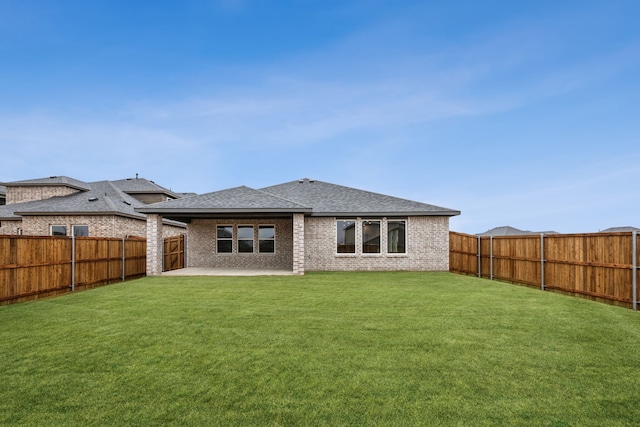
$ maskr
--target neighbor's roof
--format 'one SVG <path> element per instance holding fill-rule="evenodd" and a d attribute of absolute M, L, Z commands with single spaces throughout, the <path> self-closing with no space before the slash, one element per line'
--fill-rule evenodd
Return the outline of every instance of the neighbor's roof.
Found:
<path fill-rule="evenodd" d="M 640 231 L 640 228 L 638 228 L 631 226 L 623 226 L 619 227 L 613 227 L 603 230 L 599 231 L 603 233 L 614 232 L 623 232 L 636 231 Z"/>
<path fill-rule="evenodd" d="M 16 181 L 4 183 L 4 185 L 8 187 L 17 186 L 66 186 L 77 189 L 86 191 L 90 189 L 87 183 L 76 179 L 65 176 L 50 176 L 52 177 L 35 179 L 28 180 Z"/>
<path fill-rule="evenodd" d="M 303 213 L 315 216 L 351 216 L 356 215 L 389 216 L 431 215 L 448 216 L 459 215 L 458 211 L 418 202 L 309 179 L 302 179 L 287 183 L 263 188 L 258 190 L 243 186 L 211 193 L 153 204 L 135 210 L 139 212 L 161 214 L 169 217 L 181 214 L 189 216 L 212 214 L 278 214 Z"/>
<path fill-rule="evenodd" d="M 507 226 L 499 226 L 501 227 L 496 227 L 485 232 L 475 234 L 478 236 L 515 236 L 519 235 L 544 234 L 559 234 L 554 231 L 545 231 L 537 232 L 526 230 L 521 230 L 513 227 Z"/>
<path fill-rule="evenodd" d="M 129 194 L 154 194 L 161 193 L 176 198 L 182 197 L 182 196 L 168 189 L 157 184 L 153 181 L 136 177 L 113 181 L 111 181 L 113 184 L 124 191 Z"/>

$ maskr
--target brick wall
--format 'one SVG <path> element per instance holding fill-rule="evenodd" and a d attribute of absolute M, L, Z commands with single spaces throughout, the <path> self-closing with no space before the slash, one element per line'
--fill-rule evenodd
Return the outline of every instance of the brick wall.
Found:
<path fill-rule="evenodd" d="M 15 235 L 19 234 L 18 230 L 22 228 L 22 222 L 18 220 L 19 221 L 11 221 L 3 220 L 1 221 L 0 222 L 0 235 L 6 234 L 7 235 Z"/>
<path fill-rule="evenodd" d="M 382 220 L 381 237 L 381 254 L 362 254 L 361 245 L 356 245 L 356 254 L 336 254 L 336 218 L 326 217 L 305 217 L 305 270 L 309 271 L 390 270 L 441 271 L 448 271 L 449 255 L 449 234 L 448 217 L 423 216 L 421 217 L 408 217 L 407 222 L 407 247 L 406 254 L 387 254 L 387 234 L 386 221 Z M 356 224 L 356 242 L 361 241 L 361 220 L 359 217 Z"/>
<path fill-rule="evenodd" d="M 24 216 L 21 221 L 10 221 L 17 223 L 22 229 L 24 235 L 50 235 L 50 225 L 62 225 L 67 227 L 67 235 L 71 237 L 72 229 L 72 225 L 85 225 L 89 227 L 89 237 L 115 237 L 119 238 L 129 236 L 136 236 L 144 238 L 146 235 L 146 220 L 111 215 L 79 216 Z M 163 226 L 163 237 L 168 237 L 186 233 L 186 229 L 174 226 Z M 17 230 L 10 233 L 4 233 L 4 229 L 0 229 L 3 234 L 17 234 Z M 3 227 L 6 222 L 3 222 Z"/>
<path fill-rule="evenodd" d="M 267 268 L 292 269 L 293 261 L 292 255 L 293 251 L 293 242 L 292 233 L 293 227 L 291 219 L 252 219 L 250 220 L 194 220 L 188 224 L 187 255 L 187 267 L 218 268 Z M 234 229 L 233 253 L 227 254 L 216 254 L 216 235 L 217 225 L 232 225 Z M 258 225 L 275 225 L 275 253 L 269 254 L 263 254 L 257 253 L 258 237 Z M 254 253 L 250 254 L 244 253 L 237 253 L 237 245 L 235 240 L 238 225 L 254 225 Z"/>
<path fill-rule="evenodd" d="M 77 193 L 81 190 L 74 189 L 67 186 L 59 185 L 61 186 L 7 186 L 6 191 L 6 204 L 20 203 L 37 200 L 42 200 L 58 196 L 64 196 Z"/>

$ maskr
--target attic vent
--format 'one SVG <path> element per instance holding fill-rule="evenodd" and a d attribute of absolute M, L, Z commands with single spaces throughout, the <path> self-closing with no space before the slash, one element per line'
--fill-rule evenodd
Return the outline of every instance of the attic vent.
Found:
<path fill-rule="evenodd" d="M 58 177 L 56 176 L 50 176 L 50 179 L 54 179 Z"/>
<path fill-rule="evenodd" d="M 313 179 L 309 179 L 309 183 L 313 183 L 316 181 Z"/>
<path fill-rule="evenodd" d="M 304 179 L 301 179 L 297 181 L 302 184 L 303 182 L 304 184 Z"/>
<path fill-rule="evenodd" d="M 90 197 L 88 200 L 89 202 L 93 202 L 98 200 L 98 198 L 96 197 Z"/>
<path fill-rule="evenodd" d="M 131 205 L 131 203 L 127 201 L 124 201 L 123 199 L 123 203 L 127 205 Z"/>

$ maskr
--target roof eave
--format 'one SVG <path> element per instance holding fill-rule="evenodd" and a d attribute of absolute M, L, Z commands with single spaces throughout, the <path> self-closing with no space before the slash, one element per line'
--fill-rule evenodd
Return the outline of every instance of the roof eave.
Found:
<path fill-rule="evenodd" d="M 448 217 L 460 215 L 461 211 L 380 211 L 378 212 L 312 212 L 310 216 L 323 217 L 339 217 L 337 216 L 346 217 L 398 217 L 421 216 L 446 216 Z"/>
<path fill-rule="evenodd" d="M 183 216 L 192 214 L 196 215 L 209 214 L 259 214 L 263 213 L 270 214 L 310 213 L 311 213 L 311 209 L 307 208 L 228 208 L 151 208 L 143 207 L 134 209 L 137 212 L 148 214 L 170 215 L 174 216 L 179 215 Z"/>
<path fill-rule="evenodd" d="M 146 219 L 144 215 L 137 215 L 114 211 L 94 212 L 72 211 L 65 211 L 51 212 L 47 211 L 45 212 L 30 211 L 26 212 L 14 212 L 15 215 L 26 216 L 118 216 L 131 218 L 136 219 L 144 220 Z"/>

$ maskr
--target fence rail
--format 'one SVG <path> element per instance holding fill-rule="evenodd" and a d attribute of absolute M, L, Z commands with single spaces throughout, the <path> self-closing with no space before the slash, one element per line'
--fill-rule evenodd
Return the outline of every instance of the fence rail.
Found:
<path fill-rule="evenodd" d="M 636 311 L 638 302 L 637 288 L 640 260 L 638 252 L 638 232 L 612 233 L 528 235 L 518 236 L 480 237 L 450 231 L 450 271 L 475 275 L 479 277 L 502 280 L 571 293 L 604 300 L 631 307 Z"/>
<path fill-rule="evenodd" d="M 98 286 L 145 275 L 146 270 L 146 241 L 138 238 L 119 239 L 112 238 L 1 235 L 0 240 L 0 304 L 22 301 L 69 292 L 76 289 Z"/>

